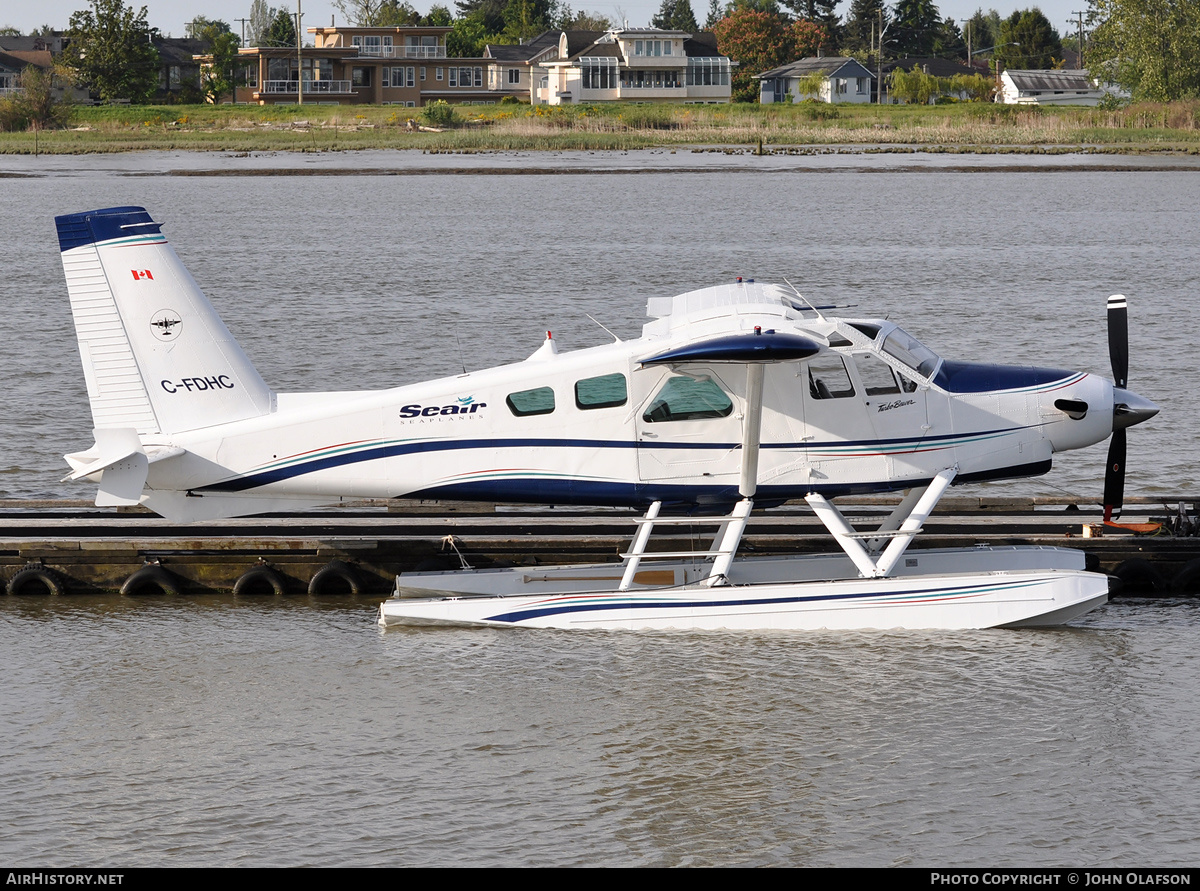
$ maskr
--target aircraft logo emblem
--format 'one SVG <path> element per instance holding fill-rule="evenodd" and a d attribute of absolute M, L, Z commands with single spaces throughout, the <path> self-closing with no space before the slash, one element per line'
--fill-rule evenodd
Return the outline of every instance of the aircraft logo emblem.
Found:
<path fill-rule="evenodd" d="M 172 310 L 163 309 L 154 314 L 150 323 L 151 331 L 159 341 L 172 341 L 176 339 L 181 331 L 182 320 L 178 314 Z"/>

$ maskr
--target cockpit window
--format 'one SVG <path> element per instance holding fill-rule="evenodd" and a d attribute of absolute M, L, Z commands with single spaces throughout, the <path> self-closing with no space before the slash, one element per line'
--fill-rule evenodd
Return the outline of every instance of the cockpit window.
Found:
<path fill-rule="evenodd" d="M 880 331 L 880 326 L 871 324 L 851 322 L 850 325 L 873 341 Z"/>
<path fill-rule="evenodd" d="M 668 379 L 643 414 L 643 419 L 648 422 L 661 422 L 726 417 L 732 412 L 732 403 L 723 390 L 709 378 L 696 379 L 684 376 L 676 376 Z"/>
<path fill-rule="evenodd" d="M 841 356 L 837 355 L 822 354 L 808 361 L 807 370 L 810 396 L 814 399 L 832 399 L 850 397 L 854 395 L 855 391 Z"/>
<path fill-rule="evenodd" d="M 896 328 L 885 338 L 882 350 L 926 378 L 931 377 L 936 370 L 941 358 L 901 328 Z"/>
<path fill-rule="evenodd" d="M 891 366 L 871 354 L 862 353 L 854 355 L 855 364 L 861 381 L 868 396 L 894 394 L 900 393 L 900 387 Z"/>

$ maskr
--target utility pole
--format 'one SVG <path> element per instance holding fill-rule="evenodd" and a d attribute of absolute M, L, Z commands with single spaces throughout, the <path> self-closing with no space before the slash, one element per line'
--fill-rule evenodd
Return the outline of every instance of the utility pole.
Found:
<path fill-rule="evenodd" d="M 1078 16 L 1078 40 L 1079 62 L 1079 68 L 1082 69 L 1086 68 L 1084 61 L 1083 14 L 1085 13 L 1078 11 L 1071 11 L 1072 15 Z"/>
<path fill-rule="evenodd" d="M 233 20 L 241 23 L 241 46 L 245 47 L 246 45 L 245 26 L 249 19 L 243 18 L 239 19 Z"/>
<path fill-rule="evenodd" d="M 302 16 L 300 0 L 297 0 L 296 25 L 297 71 L 297 105 L 303 105 L 303 76 L 302 53 L 301 22 Z"/>

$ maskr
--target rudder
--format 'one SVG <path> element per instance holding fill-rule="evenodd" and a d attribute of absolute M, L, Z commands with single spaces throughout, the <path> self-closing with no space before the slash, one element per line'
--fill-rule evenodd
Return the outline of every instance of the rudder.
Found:
<path fill-rule="evenodd" d="M 183 432 L 263 415 L 273 409 L 273 395 L 144 207 L 116 207 L 56 217 L 61 253 L 95 428 L 131 428 L 142 434 Z"/>

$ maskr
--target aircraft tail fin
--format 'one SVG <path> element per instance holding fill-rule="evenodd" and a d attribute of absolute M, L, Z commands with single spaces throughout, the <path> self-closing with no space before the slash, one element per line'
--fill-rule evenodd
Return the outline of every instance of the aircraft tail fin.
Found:
<path fill-rule="evenodd" d="M 273 410 L 273 395 L 145 209 L 138 207 L 116 207 L 56 217 L 57 232 L 95 428 L 133 429 L 139 434 L 183 432 L 263 415 Z"/>

